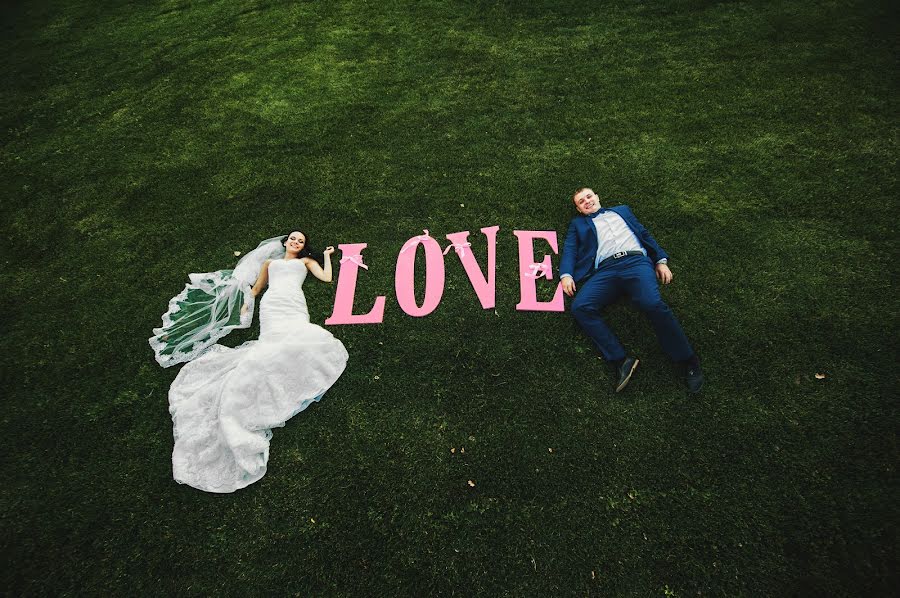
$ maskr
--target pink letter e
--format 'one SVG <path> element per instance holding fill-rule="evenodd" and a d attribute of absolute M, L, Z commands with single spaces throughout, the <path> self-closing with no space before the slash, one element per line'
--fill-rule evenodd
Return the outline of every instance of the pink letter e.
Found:
<path fill-rule="evenodd" d="M 560 312 L 564 311 L 563 291 L 559 283 L 553 298 L 550 302 L 538 302 L 537 297 L 536 282 L 538 278 L 553 279 L 551 257 L 545 254 L 541 263 L 535 263 L 534 250 L 534 239 L 543 239 L 548 241 L 554 254 L 558 253 L 557 236 L 555 231 L 525 231 L 513 230 L 514 235 L 518 238 L 520 277 L 520 301 L 516 306 L 516 310 L 525 311 L 543 311 Z"/>

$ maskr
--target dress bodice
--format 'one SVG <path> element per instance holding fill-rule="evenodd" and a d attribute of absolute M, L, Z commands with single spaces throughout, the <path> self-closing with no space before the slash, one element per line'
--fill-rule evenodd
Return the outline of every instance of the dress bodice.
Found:
<path fill-rule="evenodd" d="M 308 270 L 302 259 L 293 259 L 289 260 L 281 259 L 270 261 L 268 273 L 269 279 L 269 291 L 284 292 L 297 291 L 304 281 Z"/>
<path fill-rule="evenodd" d="M 302 259 L 284 260 L 280 259 L 271 261 L 268 268 L 269 282 L 260 304 L 260 321 L 261 327 L 260 340 L 274 340 L 295 334 L 297 325 L 302 328 L 309 323 L 309 314 L 305 297 L 302 288 L 308 270 Z"/>

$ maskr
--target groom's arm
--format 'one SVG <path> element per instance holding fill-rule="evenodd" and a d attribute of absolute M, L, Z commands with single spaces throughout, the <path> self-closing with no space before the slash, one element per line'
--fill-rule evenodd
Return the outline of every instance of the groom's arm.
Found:
<path fill-rule="evenodd" d="M 572 277 L 572 273 L 574 269 L 577 252 L 577 233 L 574 219 L 570 222 L 564 243 L 562 255 L 560 263 L 560 277 Z"/>
<path fill-rule="evenodd" d="M 575 218 L 570 223 L 564 243 L 560 266 L 560 278 L 562 283 L 563 289 L 567 296 L 572 297 L 576 290 L 573 274 L 577 252 L 577 233 L 576 231 Z"/>
<path fill-rule="evenodd" d="M 654 262 L 656 275 L 659 281 L 663 284 L 667 284 L 671 283 L 673 279 L 673 275 L 667 264 L 668 260 L 668 254 L 662 249 L 654 238 L 650 233 L 637 219 L 627 206 L 623 206 L 627 212 L 629 219 L 629 223 L 638 237 L 643 246 L 647 249 L 650 259 Z"/>
<path fill-rule="evenodd" d="M 662 261 L 664 265 L 669 257 L 651 234 L 638 220 L 628 206 L 622 206 L 627 213 L 629 223 L 642 244 L 647 249 L 650 258 L 654 264 L 658 264 Z"/>

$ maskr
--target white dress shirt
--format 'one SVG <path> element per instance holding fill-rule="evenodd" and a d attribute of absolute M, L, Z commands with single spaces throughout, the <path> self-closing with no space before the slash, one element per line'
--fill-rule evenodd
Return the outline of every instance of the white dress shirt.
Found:
<path fill-rule="evenodd" d="M 604 260 L 619 252 L 628 251 L 639 251 L 647 255 L 647 251 L 643 248 L 634 233 L 621 216 L 611 210 L 607 209 L 597 214 L 592 220 L 597 233 L 598 243 L 598 250 L 594 262 L 595 268 Z M 666 264 L 668 260 L 664 258 L 657 261 L 657 264 Z M 560 278 L 567 277 L 572 277 L 571 273 L 561 273 Z"/>
<path fill-rule="evenodd" d="M 639 251 L 647 255 L 646 251 L 641 245 L 636 236 L 621 216 L 611 210 L 605 210 L 593 218 L 593 223 L 597 231 L 598 243 L 598 249 L 594 263 L 595 268 L 604 260 L 619 252 L 632 251 Z"/>

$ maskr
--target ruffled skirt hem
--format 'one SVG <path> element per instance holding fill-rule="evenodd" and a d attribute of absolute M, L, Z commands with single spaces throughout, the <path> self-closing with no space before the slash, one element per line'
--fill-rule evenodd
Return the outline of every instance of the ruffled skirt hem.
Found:
<path fill-rule="evenodd" d="M 172 458 L 174 479 L 179 483 L 212 493 L 230 493 L 256 482 L 266 474 L 272 428 L 284 426 L 287 420 L 321 399 L 343 372 L 348 356 L 343 344 L 322 328 L 309 323 L 301 342 L 282 339 L 275 341 L 251 341 L 233 349 L 216 344 L 199 358 L 183 367 L 170 388 L 169 399 L 175 443 Z"/>

